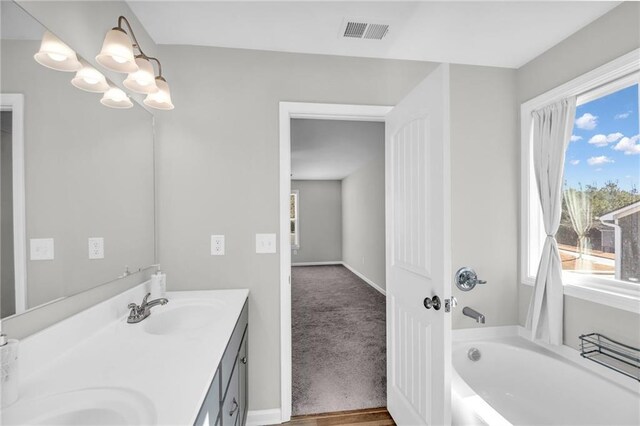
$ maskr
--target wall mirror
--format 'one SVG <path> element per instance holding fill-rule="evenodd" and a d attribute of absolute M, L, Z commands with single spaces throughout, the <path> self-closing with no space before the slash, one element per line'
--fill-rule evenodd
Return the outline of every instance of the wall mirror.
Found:
<path fill-rule="evenodd" d="M 6 318 L 114 281 L 147 268 L 154 263 L 155 253 L 153 116 L 136 103 L 130 109 L 113 109 L 100 104 L 102 93 L 91 93 L 77 89 L 70 83 L 76 73 L 48 69 L 33 60 L 46 29 L 14 2 L 1 1 L 1 57 L 0 92 L 2 96 L 0 170 L 0 235 L 1 317 Z"/>

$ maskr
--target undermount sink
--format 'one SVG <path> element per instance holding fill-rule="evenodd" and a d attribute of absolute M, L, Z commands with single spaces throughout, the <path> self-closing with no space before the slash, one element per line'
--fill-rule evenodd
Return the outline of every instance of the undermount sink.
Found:
<path fill-rule="evenodd" d="M 143 321 L 143 325 L 144 329 L 147 333 L 160 335 L 177 334 L 192 334 L 204 329 L 215 321 L 221 316 L 223 304 L 219 302 L 200 303 L 176 301 L 170 301 L 169 304 L 154 308 L 151 315 Z"/>
<path fill-rule="evenodd" d="M 29 399 L 19 400 L 14 404 L 2 409 L 2 425 L 96 425 L 148 425 L 156 422 L 156 411 L 152 402 L 146 397 L 138 392 L 122 388 L 88 388 L 38 397 Z"/>

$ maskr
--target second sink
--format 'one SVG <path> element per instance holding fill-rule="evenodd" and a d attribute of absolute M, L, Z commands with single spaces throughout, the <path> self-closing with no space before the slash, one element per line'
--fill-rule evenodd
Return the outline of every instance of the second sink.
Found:
<path fill-rule="evenodd" d="M 147 333 L 161 335 L 186 333 L 190 334 L 197 332 L 218 319 L 222 312 L 222 303 L 213 301 L 206 303 L 179 301 L 181 300 L 172 300 L 169 304 L 161 307 L 157 307 L 149 317 L 142 322 L 144 329 Z"/>

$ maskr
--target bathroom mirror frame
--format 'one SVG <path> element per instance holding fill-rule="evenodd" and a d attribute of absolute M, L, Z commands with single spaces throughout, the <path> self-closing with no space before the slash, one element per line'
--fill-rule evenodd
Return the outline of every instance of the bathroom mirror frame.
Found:
<path fill-rule="evenodd" d="M 128 271 L 126 266 L 122 265 L 123 274 L 106 281 L 98 281 L 91 283 L 85 288 L 36 305 L 29 307 L 27 294 L 28 282 L 28 256 L 26 192 L 25 135 L 25 95 L 11 90 L 3 93 L 4 88 L 0 86 L 0 108 L 2 112 L 10 111 L 12 115 L 12 131 L 13 199 L 14 237 L 15 313 L 0 319 L 0 324 L 7 326 L 6 322 L 46 307 L 53 311 L 62 310 L 51 306 L 78 296 L 84 295 L 81 299 L 87 300 L 106 299 L 147 280 L 153 268 L 157 267 L 157 207 L 155 161 L 155 124 L 154 115 L 135 97 L 130 97 L 136 108 L 140 108 L 149 116 L 150 157 L 151 186 L 150 200 L 152 209 L 151 238 L 152 247 L 149 247 L 149 253 L 152 260 L 151 264 L 135 266 L 135 270 Z M 10 4 L 41 27 L 43 31 L 54 32 L 16 2 L 12 0 Z M 85 309 L 89 306 L 79 306 L 77 311 Z M 107 81 L 116 87 L 120 85 L 112 83 L 107 76 Z M 73 44 L 62 41 L 73 49 Z M 77 90 L 70 84 L 70 90 Z M 96 293 L 94 295 L 86 294 L 92 292 Z M 112 285 L 112 292 L 108 287 Z M 63 315 L 59 320 L 68 315 Z"/>

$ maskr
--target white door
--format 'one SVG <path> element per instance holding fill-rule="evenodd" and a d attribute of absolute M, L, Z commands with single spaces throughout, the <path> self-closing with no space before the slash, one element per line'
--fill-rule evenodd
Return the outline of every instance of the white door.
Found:
<path fill-rule="evenodd" d="M 451 414 L 450 380 L 451 376 L 451 312 L 446 312 L 451 295 L 450 249 L 449 102 L 449 66 L 445 64 L 439 66 L 389 113 L 386 120 L 386 179 L 387 289 L 387 396 L 388 410 L 399 425 L 437 425 L 450 424 Z M 430 308 L 425 307 L 425 298 L 429 298 L 431 304 Z M 436 304 L 434 300 L 441 302 L 438 310 Z"/>

